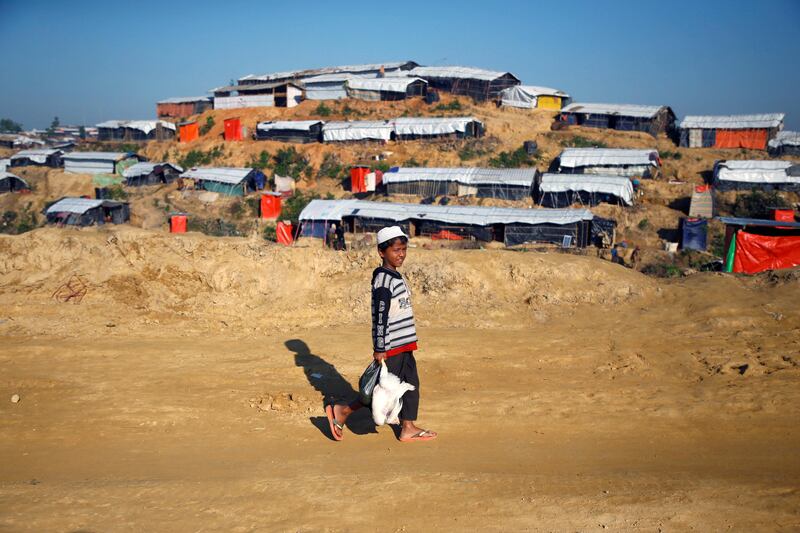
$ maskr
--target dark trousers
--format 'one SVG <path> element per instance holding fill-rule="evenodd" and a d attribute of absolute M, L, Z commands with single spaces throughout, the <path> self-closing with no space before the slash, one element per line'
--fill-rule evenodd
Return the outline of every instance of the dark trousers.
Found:
<path fill-rule="evenodd" d="M 403 381 L 415 386 L 415 390 L 406 392 L 402 397 L 402 406 L 399 416 L 400 420 L 407 421 L 413 421 L 417 420 L 420 395 L 420 385 L 416 362 L 413 352 L 405 352 L 386 358 L 387 367 L 389 371 L 397 376 Z"/>

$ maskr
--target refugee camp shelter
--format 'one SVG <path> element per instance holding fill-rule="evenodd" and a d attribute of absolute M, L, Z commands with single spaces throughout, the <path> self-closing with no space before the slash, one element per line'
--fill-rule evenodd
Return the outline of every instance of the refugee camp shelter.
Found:
<path fill-rule="evenodd" d="M 726 217 L 719 218 L 726 225 L 725 244 L 726 255 L 725 270 L 731 272 L 754 274 L 767 270 L 775 270 L 800 266 L 800 223 L 795 222 Z"/>
<path fill-rule="evenodd" d="M 189 169 L 181 174 L 180 178 L 191 179 L 195 181 L 196 187 L 232 196 L 243 196 L 250 192 L 264 189 L 266 182 L 266 178 L 262 172 L 256 169 L 248 168 L 215 167 L 211 168 L 202 167 Z"/>
<path fill-rule="evenodd" d="M 446 117 L 442 118 L 432 117 L 402 117 L 392 120 L 396 140 L 432 139 L 437 138 L 475 138 L 483 136 L 485 129 L 484 124 L 474 117 Z"/>
<path fill-rule="evenodd" d="M 394 126 L 392 122 L 388 121 L 334 121 L 323 124 L 322 133 L 323 142 L 374 141 L 388 141 L 394 139 Z"/>
<path fill-rule="evenodd" d="M 458 66 L 432 66 L 430 67 L 415 67 L 409 71 L 407 75 L 422 78 L 428 82 L 428 87 L 458 95 L 468 96 L 477 101 L 496 100 L 502 90 L 520 84 L 520 79 L 508 72 L 492 71 L 478 68 Z"/>
<path fill-rule="evenodd" d="M 190 142 L 199 138 L 199 125 L 195 120 L 190 122 L 179 123 L 179 142 L 183 143 Z"/>
<path fill-rule="evenodd" d="M 0 159 L 0 171 L 4 171 L 8 168 L 10 167 L 10 159 L 8 158 L 4 158 Z"/>
<path fill-rule="evenodd" d="M 332 74 L 324 74 L 307 78 L 303 78 L 301 82 L 305 90 L 305 97 L 309 100 L 338 100 L 348 98 L 348 94 L 346 84 L 348 80 L 359 78 L 367 78 L 374 79 L 376 75 L 359 75 L 347 73 L 334 73 Z"/>
<path fill-rule="evenodd" d="M 765 191 L 779 190 L 800 192 L 800 164 L 789 161 L 773 160 L 727 160 L 716 162 L 713 171 L 713 183 L 715 188 L 720 191 L 739 190 L 750 190 L 755 189 Z"/>
<path fill-rule="evenodd" d="M 157 118 L 163 118 L 182 119 L 193 115 L 197 115 L 213 108 L 213 102 L 211 98 L 206 96 L 197 96 L 195 97 L 176 97 L 163 100 L 157 102 Z"/>
<path fill-rule="evenodd" d="M 594 206 L 600 203 L 607 203 L 628 206 L 634 205 L 634 192 L 632 182 L 628 177 L 615 175 L 583 174 L 563 174 L 545 173 L 540 177 L 536 188 L 537 202 L 544 207 L 561 208 L 576 204 L 588 206 Z"/>
<path fill-rule="evenodd" d="M 383 174 L 383 180 L 388 194 L 408 194 L 426 197 L 445 196 L 474 196 L 482 198 L 493 198 L 511 200 L 523 200 L 531 197 L 533 185 L 538 173 L 535 168 L 502 169 L 488 168 L 436 168 L 414 167 L 395 167 Z"/>
<path fill-rule="evenodd" d="M 303 143 L 320 142 L 322 141 L 323 122 L 316 120 L 309 120 L 305 121 L 268 121 L 257 123 L 255 134 L 255 139 L 260 140 L 269 140 L 285 142 Z"/>
<path fill-rule="evenodd" d="M 765 150 L 769 140 L 773 139 L 783 129 L 784 113 L 772 114 L 711 116 L 687 116 L 679 123 L 680 146 L 693 148 L 702 147 L 725 148 L 747 148 Z"/>
<path fill-rule="evenodd" d="M 221 87 L 212 90 L 214 97 L 214 109 L 232 109 L 254 107 L 282 107 L 291 108 L 297 106 L 304 98 L 304 90 L 300 84 L 292 82 L 265 82 L 267 83 L 244 84 Z"/>
<path fill-rule="evenodd" d="M 63 151 L 59 149 L 40 148 L 36 149 L 23 150 L 14 154 L 10 158 L 10 167 L 33 166 L 46 166 L 55 168 L 64 166 L 62 158 Z"/>
<path fill-rule="evenodd" d="M 571 103 L 563 108 L 559 117 L 560 121 L 572 125 L 628 131 L 642 131 L 654 136 L 660 133 L 667 133 L 673 126 L 676 116 L 669 106 L 657 106 L 622 104 L 590 103 Z"/>
<path fill-rule="evenodd" d="M 174 139 L 176 135 L 176 125 L 170 122 L 161 120 L 110 120 L 95 125 L 98 129 L 98 141 L 142 141 L 157 140 L 161 141 Z"/>
<path fill-rule="evenodd" d="M 39 139 L 38 139 L 24 135 L 14 134 L 0 134 L 0 147 L 16 149 L 30 148 L 36 146 L 44 146 L 45 142 Z"/>
<path fill-rule="evenodd" d="M 560 110 L 569 103 L 570 96 L 563 91 L 547 87 L 526 85 L 517 85 L 505 89 L 499 93 L 499 101 L 502 106 L 530 109 L 537 108 L 551 110 Z"/>
<path fill-rule="evenodd" d="M 336 66 L 271 73 L 262 75 L 248 75 L 238 79 L 238 84 L 242 85 L 284 81 L 302 81 L 324 75 L 342 75 L 349 76 L 354 75 L 375 77 L 410 70 L 418 65 L 413 61 L 395 61 L 391 62 Z"/>
<path fill-rule="evenodd" d="M 13 174 L 4 171 L 0 171 L 0 193 L 17 192 L 23 190 L 29 190 L 30 188 L 27 182 L 23 179 Z"/>
<path fill-rule="evenodd" d="M 598 148 L 565 148 L 554 163 L 559 173 L 576 174 L 596 174 L 603 175 L 654 177 L 657 173 L 661 163 L 657 149 L 620 149 Z"/>
<path fill-rule="evenodd" d="M 129 186 L 136 186 L 162 184 L 171 183 L 184 171 L 180 166 L 169 163 L 139 162 L 125 169 L 122 174 L 125 179 L 125 184 Z"/>
<path fill-rule="evenodd" d="M 784 130 L 777 133 L 776 137 L 769 140 L 768 145 L 769 154 L 774 157 L 787 156 L 800 156 L 800 132 Z"/>
<path fill-rule="evenodd" d="M 525 209 L 467 206 L 451 206 L 374 202 L 359 200 L 312 200 L 300 214 L 301 235 L 324 238 L 331 223 L 343 224 L 354 232 L 373 232 L 387 225 L 400 225 L 412 236 L 429 236 L 435 238 L 467 238 L 485 241 L 498 240 L 510 246 L 527 243 L 551 243 L 573 247 L 585 247 L 591 240 L 592 213 L 584 209 Z"/>
<path fill-rule="evenodd" d="M 44 213 L 49 224 L 88 226 L 93 224 L 100 225 L 107 223 L 121 224 L 129 221 L 130 217 L 129 203 L 109 200 L 66 197 L 55 202 L 45 209 Z"/>
<path fill-rule="evenodd" d="M 110 174 L 121 174 L 122 170 L 130 165 L 129 160 L 139 160 L 135 154 L 120 152 L 70 152 L 62 155 L 64 163 L 65 172 L 95 174 L 101 173 Z"/>
<path fill-rule="evenodd" d="M 402 100 L 413 97 L 424 97 L 427 92 L 427 82 L 421 78 L 409 77 L 385 77 L 381 78 L 351 78 L 344 83 L 348 96 L 355 99 L 370 101 L 391 101 Z"/>

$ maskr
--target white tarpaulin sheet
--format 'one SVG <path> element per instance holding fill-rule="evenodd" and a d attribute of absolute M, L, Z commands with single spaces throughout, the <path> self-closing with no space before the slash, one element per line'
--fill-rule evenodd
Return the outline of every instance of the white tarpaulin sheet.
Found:
<path fill-rule="evenodd" d="M 789 161 L 734 160 L 719 162 L 716 167 L 717 180 L 728 181 L 754 183 L 800 183 L 800 177 L 789 176 L 788 169 L 796 164 Z"/>
<path fill-rule="evenodd" d="M 587 103 L 573 103 L 566 106 L 562 109 L 562 113 L 575 113 L 588 114 L 611 115 L 626 116 L 642 118 L 653 118 L 664 106 L 656 106 L 625 104 Z"/>
<path fill-rule="evenodd" d="M 483 226 L 494 224 L 553 224 L 562 225 L 594 219 L 592 213 L 585 209 L 526 209 L 470 206 L 447 206 L 374 202 L 359 200 L 312 200 L 300 214 L 299 220 L 340 220 L 346 216 L 383 219 L 399 222 L 411 219 L 428 220 L 452 224 L 463 224 Z"/>
<path fill-rule="evenodd" d="M 0 171 L 5 171 L 10 165 L 10 159 L 0 159 Z"/>
<path fill-rule="evenodd" d="M 180 166 L 169 163 L 139 162 L 127 168 L 123 171 L 123 177 L 129 178 L 130 177 L 145 175 L 152 173 L 156 166 L 168 166 L 179 172 L 183 172 L 183 170 Z"/>
<path fill-rule="evenodd" d="M 370 79 L 364 78 L 356 78 L 348 79 L 346 83 L 350 89 L 372 91 L 394 92 L 405 93 L 411 83 L 418 81 L 426 82 L 420 78 L 411 78 L 392 77 L 388 78 L 374 78 Z"/>
<path fill-rule="evenodd" d="M 540 187 L 541 193 L 562 193 L 572 191 L 583 191 L 591 193 L 598 193 L 615 195 L 628 205 L 632 205 L 634 196 L 633 186 L 631 180 L 625 177 L 606 175 L 580 174 L 560 174 L 546 173 L 541 176 Z"/>
<path fill-rule="evenodd" d="M 321 123 L 321 121 L 307 120 L 309 121 L 267 121 L 258 123 L 256 127 L 258 131 L 282 130 L 286 130 L 309 131 L 314 126 Z"/>
<path fill-rule="evenodd" d="M 468 124 L 472 122 L 482 123 L 473 117 L 458 117 L 436 118 L 421 117 L 407 118 L 402 117 L 393 120 L 396 135 L 439 135 L 465 132 Z"/>
<path fill-rule="evenodd" d="M 97 128 L 109 128 L 114 129 L 121 128 L 125 128 L 137 130 L 147 134 L 156 129 L 159 124 L 166 129 L 176 130 L 175 124 L 165 121 L 129 120 L 109 120 L 96 125 Z"/>
<path fill-rule="evenodd" d="M 193 168 L 188 170 L 181 174 L 181 178 L 188 178 L 230 184 L 239 184 L 254 170 L 250 168 L 211 167 L 213 168 Z"/>
<path fill-rule="evenodd" d="M 45 164 L 47 162 L 47 158 L 53 155 L 62 153 L 62 150 L 52 149 L 34 149 L 30 150 L 24 150 L 12 155 L 10 159 L 12 160 L 21 159 L 28 159 L 33 162 L 41 164 Z"/>
<path fill-rule="evenodd" d="M 458 66 L 430 66 L 426 67 L 417 67 L 408 71 L 408 75 L 413 76 L 417 76 L 423 78 L 444 78 L 475 79 L 489 81 L 494 80 L 510 73 L 497 71 L 492 71 L 478 68 Z"/>
<path fill-rule="evenodd" d="M 407 61 L 394 61 L 382 63 L 353 65 L 347 65 L 301 70 L 278 72 L 261 75 L 248 75 L 239 79 L 239 82 L 248 80 L 267 81 L 287 79 L 304 78 L 329 74 L 345 73 L 356 74 L 361 74 L 371 72 L 377 73 L 382 67 L 386 73 L 396 70 L 413 62 Z"/>
<path fill-rule="evenodd" d="M 784 130 L 779 132 L 774 139 L 772 139 L 768 142 L 768 146 L 772 148 L 778 148 L 782 146 L 800 146 L 800 132 Z"/>
<path fill-rule="evenodd" d="M 24 183 L 25 187 L 29 187 L 29 184 L 23 179 L 13 174 L 9 173 L 2 169 L 1 165 L 0 167 L 0 181 L 11 178 L 15 178 L 23 183 Z"/>
<path fill-rule="evenodd" d="M 621 166 L 625 165 L 658 166 L 658 152 L 654 150 L 626 149 L 588 148 L 565 148 L 559 156 L 561 168 L 573 168 L 591 166 Z"/>
<path fill-rule="evenodd" d="M 531 187 L 537 172 L 535 168 L 527 169 L 462 168 L 438 168 L 402 167 L 383 174 L 383 182 L 387 184 L 423 181 L 452 181 L 466 185 L 487 185 L 492 184 Z"/>
<path fill-rule="evenodd" d="M 323 142 L 344 141 L 377 140 L 382 140 L 386 141 L 390 140 L 394 129 L 393 125 L 388 121 L 358 121 L 348 122 L 328 122 L 323 125 Z"/>
<path fill-rule="evenodd" d="M 231 109 L 255 107 L 274 107 L 275 103 L 273 94 L 259 94 L 255 95 L 243 95 L 219 97 L 214 97 L 214 109 Z"/>
<path fill-rule="evenodd" d="M 210 101 L 210 98 L 206 96 L 199 96 L 195 97 L 176 97 L 170 98 L 163 100 L 157 102 L 157 104 L 178 104 L 187 103 L 206 102 Z"/>
<path fill-rule="evenodd" d="M 501 105 L 522 108 L 537 108 L 537 96 L 557 96 L 563 98 L 569 98 L 568 94 L 562 91 L 552 88 L 537 86 L 520 85 L 507 88 L 500 92 Z"/>
<path fill-rule="evenodd" d="M 46 213 L 53 213 L 68 212 L 82 214 L 91 209 L 99 206 L 103 204 L 105 200 L 97 199 L 75 198 L 64 198 L 54 203 L 54 204 L 47 208 Z"/>
<path fill-rule="evenodd" d="M 782 112 L 777 114 L 730 115 L 720 116 L 686 116 L 681 122 L 679 127 L 683 129 L 699 128 L 704 129 L 746 129 L 777 128 L 782 127 L 785 115 Z"/>

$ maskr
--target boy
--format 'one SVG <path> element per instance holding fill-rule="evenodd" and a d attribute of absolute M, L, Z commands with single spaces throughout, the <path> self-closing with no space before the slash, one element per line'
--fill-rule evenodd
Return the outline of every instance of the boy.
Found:
<path fill-rule="evenodd" d="M 377 235 L 378 251 L 383 261 L 382 266 L 375 269 L 372 278 L 372 330 L 374 359 L 380 361 L 385 360 L 389 371 L 404 381 L 415 386 L 415 390 L 406 392 L 402 398 L 403 404 L 399 415 L 401 426 L 399 438 L 401 442 L 427 441 L 437 438 L 438 433 L 415 426 L 419 402 L 419 382 L 413 350 L 417 349 L 417 340 L 411 301 L 411 293 L 405 278 L 396 270 L 403 265 L 406 256 L 408 238 L 398 225 L 380 229 Z M 337 441 L 342 440 L 344 423 L 350 414 L 363 406 L 357 401 L 349 405 L 328 405 L 326 411 L 333 437 Z"/>

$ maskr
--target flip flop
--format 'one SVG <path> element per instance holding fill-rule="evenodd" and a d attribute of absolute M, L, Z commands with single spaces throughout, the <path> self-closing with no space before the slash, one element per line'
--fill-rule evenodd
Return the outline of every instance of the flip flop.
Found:
<path fill-rule="evenodd" d="M 337 422 L 334 417 L 333 406 L 328 404 L 325 408 L 326 415 L 328 419 L 331 433 L 332 436 L 335 441 L 341 441 L 343 438 L 343 425 Z M 338 436 L 336 430 L 339 430 Z"/>
<path fill-rule="evenodd" d="M 401 442 L 429 441 L 430 440 L 436 439 L 438 435 L 434 434 L 428 430 L 423 430 L 410 437 L 402 438 L 397 439 Z"/>

